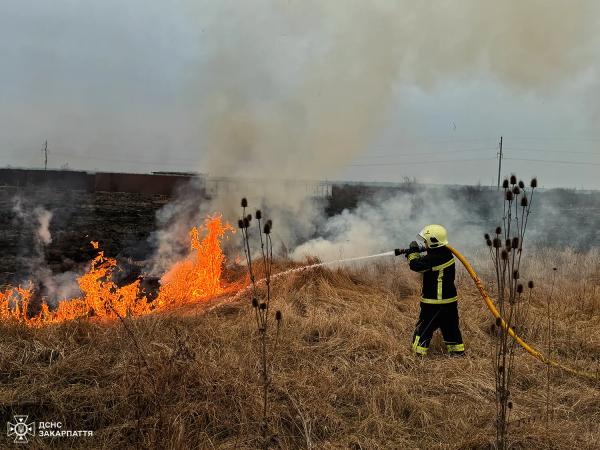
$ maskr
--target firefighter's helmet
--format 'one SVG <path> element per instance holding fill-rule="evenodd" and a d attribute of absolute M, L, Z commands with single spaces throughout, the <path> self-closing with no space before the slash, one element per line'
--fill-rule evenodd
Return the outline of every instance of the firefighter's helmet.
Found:
<path fill-rule="evenodd" d="M 425 241 L 426 247 L 431 248 L 436 248 L 444 246 L 448 244 L 447 230 L 443 226 L 436 224 L 426 225 L 419 233 L 419 236 Z"/>

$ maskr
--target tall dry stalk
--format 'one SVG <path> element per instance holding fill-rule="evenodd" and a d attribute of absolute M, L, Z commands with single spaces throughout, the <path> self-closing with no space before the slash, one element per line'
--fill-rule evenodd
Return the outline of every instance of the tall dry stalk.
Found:
<path fill-rule="evenodd" d="M 504 196 L 502 226 L 496 227 L 493 237 L 486 233 L 485 238 L 495 270 L 497 287 L 497 306 L 508 327 L 515 329 L 523 323 L 523 306 L 527 299 L 523 294 L 524 288 L 520 281 L 520 268 L 523 252 L 523 245 L 534 192 L 537 185 L 537 179 L 532 179 L 529 191 L 521 180 L 517 183 L 516 175 L 511 175 L 510 179 L 505 179 L 503 183 L 503 192 Z M 510 390 L 515 363 L 516 344 L 498 318 L 495 325 L 495 335 L 493 364 L 495 376 L 496 402 L 496 447 L 500 450 L 508 449 L 508 429 L 510 412 L 514 406 L 510 398 Z M 533 289 L 533 281 L 528 283 L 529 289 Z"/>
<path fill-rule="evenodd" d="M 268 449 L 271 438 L 269 431 L 269 403 L 268 395 L 271 382 L 269 364 L 273 355 L 269 351 L 269 312 L 271 297 L 271 278 L 273 262 L 273 246 L 271 237 L 272 221 L 267 219 L 263 224 L 262 214 L 260 210 L 256 211 L 255 216 L 258 226 L 258 233 L 260 244 L 260 258 L 262 262 L 264 277 L 264 289 L 262 293 L 259 288 L 259 284 L 255 276 L 255 265 L 253 265 L 253 254 L 249 230 L 252 220 L 252 214 L 246 214 L 247 201 L 244 197 L 241 202 L 242 212 L 242 218 L 237 222 L 241 231 L 244 253 L 246 258 L 247 268 L 252 288 L 252 305 L 259 335 L 261 381 L 263 406 L 260 427 L 263 448 Z M 275 314 L 276 328 L 275 340 L 273 350 L 277 348 L 282 318 L 282 313 L 277 310 Z"/>
<path fill-rule="evenodd" d="M 547 308 L 547 357 L 552 358 L 552 326 L 551 303 L 553 295 L 556 278 L 557 267 L 553 267 L 553 276 L 550 294 L 547 298 L 546 306 Z M 547 363 L 546 368 L 546 416 L 545 414 L 547 432 L 549 430 L 550 419 L 551 413 L 551 365 Z"/>

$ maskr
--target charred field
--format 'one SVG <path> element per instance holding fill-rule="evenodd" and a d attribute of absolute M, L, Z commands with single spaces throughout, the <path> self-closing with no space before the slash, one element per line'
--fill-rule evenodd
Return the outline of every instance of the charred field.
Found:
<path fill-rule="evenodd" d="M 272 382 L 270 389 L 270 448 L 355 449 L 483 449 L 494 448 L 495 430 L 492 318 L 465 270 L 458 270 L 459 307 L 467 357 L 448 358 L 439 332 L 435 335 L 428 357 L 422 360 L 410 354 L 409 347 L 418 312 L 420 281 L 398 258 L 366 264 L 313 269 L 283 277 L 273 283 L 272 303 L 283 315 L 283 324 L 271 362 Z M 82 318 L 35 328 L 8 321 L 1 322 L 0 411 L 5 422 L 22 413 L 35 420 L 59 421 L 74 430 L 93 430 L 94 436 L 82 439 L 32 437 L 30 448 L 197 448 L 248 449 L 261 447 L 260 426 L 261 407 L 259 338 L 248 292 L 235 297 L 232 290 L 202 301 L 135 317 L 125 315 L 117 319 Z M 550 248 L 538 245 L 530 249 L 524 270 L 536 281 L 520 333 L 536 348 L 548 348 L 545 313 L 551 297 L 552 324 L 551 357 L 578 368 L 598 373 L 600 357 L 600 255 L 597 249 Z M 56 272 L 70 270 L 94 257 L 88 241 L 95 239 L 121 263 L 146 258 L 151 250 L 147 240 L 155 226 L 155 212 L 169 200 L 163 197 L 112 193 L 47 195 L 46 207 L 56 210 L 52 243 L 44 250 L 44 257 Z M 546 367 L 523 351 L 517 351 L 510 421 L 511 448 L 596 448 L 600 431 L 599 384 L 552 369 L 548 396 Z M 3 285 L 13 280 L 13 273 L 27 270 L 32 257 L 21 251 L 32 234 L 4 217 L 3 242 L 16 243 L 2 269 Z M 494 277 L 484 248 L 467 253 L 469 259 L 493 294 Z M 226 281 L 244 283 L 244 268 L 233 259 L 226 264 L 223 276 Z M 280 257 L 276 262 L 276 272 L 299 264 Z M 3 200 L 8 209 L 15 192 L 6 191 Z M 2 446 L 12 445 L 12 440 L 5 435 Z M 548 397 L 551 415 L 544 414 Z M 133 268 L 127 276 L 138 276 Z"/>

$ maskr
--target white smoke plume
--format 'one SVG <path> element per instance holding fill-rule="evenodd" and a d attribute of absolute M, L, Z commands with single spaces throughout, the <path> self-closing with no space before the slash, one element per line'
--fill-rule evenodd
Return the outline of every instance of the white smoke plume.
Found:
<path fill-rule="evenodd" d="M 572 3 L 551 3 L 542 0 L 497 2 L 474 0 L 455 2 L 372 1 L 258 0 L 250 2 L 205 0 L 189 2 L 189 18 L 196 23 L 202 40 L 196 69 L 191 72 L 188 90 L 190 120 L 197 124 L 205 172 L 247 181 L 220 191 L 191 215 L 178 208 L 191 203 L 187 200 L 169 205 L 160 215 L 183 218 L 157 234 L 160 259 L 171 253 L 189 230 L 191 216 L 197 224 L 200 211 L 221 211 L 233 224 L 239 216 L 239 198 L 246 196 L 253 208 L 263 208 L 274 220 L 274 232 L 280 232 L 280 246 L 289 249 L 311 237 L 324 221 L 321 208 L 301 189 L 287 189 L 277 181 L 333 179 L 340 176 L 345 166 L 373 142 L 386 124 L 390 106 L 405 88 L 416 87 L 427 90 L 442 82 L 488 76 L 518 92 L 548 92 L 558 85 L 571 82 L 590 68 L 596 52 L 599 2 L 579 0 Z M 382 247 L 399 229 L 375 228 L 362 208 L 352 216 L 360 220 L 352 223 L 348 215 L 327 222 L 326 231 L 341 233 L 348 241 L 361 242 L 368 248 Z M 407 198 L 400 198 L 374 208 L 369 214 L 384 216 L 395 210 L 400 214 Z M 313 241 L 293 253 L 311 249 L 320 254 L 346 252 L 340 246 Z M 457 225 L 464 224 L 464 216 L 452 216 Z M 409 135 L 398 147 L 411 144 Z"/>
<path fill-rule="evenodd" d="M 23 198 L 17 195 L 13 200 L 13 212 L 20 221 L 19 226 L 31 233 L 33 244 L 30 248 L 32 253 L 25 252 L 22 256 L 26 262 L 27 268 L 27 278 L 22 282 L 33 282 L 37 289 L 41 289 L 45 300 L 49 305 L 54 306 L 59 300 L 76 297 L 81 294 L 77 281 L 80 274 L 74 272 L 54 273 L 48 265 L 45 256 L 45 247 L 52 243 L 52 237 L 50 226 L 54 214 L 42 206 L 36 205 L 33 198 Z"/>
<path fill-rule="evenodd" d="M 44 289 L 43 291 L 45 302 L 54 307 L 60 300 L 76 298 L 82 294 L 77 281 L 77 279 L 82 275 L 71 271 L 60 273 L 54 273 L 47 267 L 40 267 L 36 274 L 36 279 L 40 282 Z"/>
<path fill-rule="evenodd" d="M 551 89 L 560 83 L 568 83 L 591 66 L 597 53 L 597 28 L 600 6 L 597 2 L 578 0 L 572 3 L 551 3 L 541 0 L 496 2 L 479 0 L 423 2 L 378 0 L 374 1 L 259 0 L 251 2 L 212 1 L 193 2 L 192 11 L 201 29 L 204 49 L 195 80 L 191 81 L 190 91 L 198 95 L 197 121 L 206 153 L 205 166 L 209 173 L 217 175 L 288 179 L 318 179 L 337 177 L 344 165 L 370 144 L 385 124 L 389 106 L 400 88 L 414 86 L 426 89 L 449 79 L 473 78 L 485 74 L 516 90 L 535 91 Z"/>
<path fill-rule="evenodd" d="M 38 253 L 42 251 L 40 246 L 48 245 L 52 242 L 52 238 L 50 230 L 50 223 L 53 217 L 53 213 L 40 206 L 30 209 L 26 206 L 20 197 L 15 197 L 13 200 L 13 205 L 12 209 L 14 214 L 28 226 L 36 226 L 35 238 L 38 245 Z"/>
<path fill-rule="evenodd" d="M 37 229 L 37 236 L 40 241 L 45 245 L 52 243 L 52 237 L 50 231 L 50 222 L 53 216 L 52 212 L 40 207 L 33 210 L 39 225 Z"/>
<path fill-rule="evenodd" d="M 414 192 L 405 192 L 391 193 L 381 192 L 360 202 L 354 211 L 344 210 L 341 214 L 331 217 L 320 230 L 320 236 L 310 240 L 297 247 L 291 255 L 298 260 L 308 256 L 316 256 L 324 261 L 368 255 L 408 247 L 410 241 L 417 240 L 417 234 L 425 225 L 434 223 L 441 224 L 447 228 L 451 242 L 459 248 L 471 247 L 483 243 L 482 236 L 489 224 L 484 221 L 479 211 L 468 202 L 455 191 L 442 187 L 431 187 L 417 186 Z"/>

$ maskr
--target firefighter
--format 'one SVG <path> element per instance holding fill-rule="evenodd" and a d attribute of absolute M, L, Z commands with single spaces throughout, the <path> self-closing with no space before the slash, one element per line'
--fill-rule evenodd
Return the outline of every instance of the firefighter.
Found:
<path fill-rule="evenodd" d="M 427 252 L 423 257 L 420 253 L 417 241 L 412 241 L 406 255 L 411 271 L 423 273 L 423 279 L 422 294 L 420 304 L 420 314 L 412 340 L 412 351 L 419 355 L 426 355 L 434 331 L 440 328 L 449 355 L 464 355 L 464 345 L 459 327 L 459 320 L 457 302 L 457 291 L 454 283 L 455 275 L 455 261 L 452 253 L 446 246 L 448 242 L 446 229 L 442 225 L 432 224 L 424 227 L 418 235 L 424 241 Z"/>

